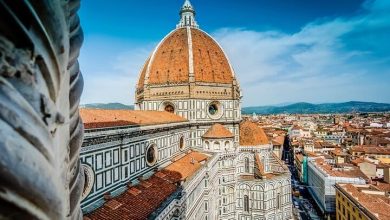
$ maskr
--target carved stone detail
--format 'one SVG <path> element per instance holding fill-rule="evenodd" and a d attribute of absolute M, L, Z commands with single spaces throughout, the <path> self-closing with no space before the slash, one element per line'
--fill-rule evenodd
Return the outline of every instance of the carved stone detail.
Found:
<path fill-rule="evenodd" d="M 83 37 L 76 11 L 79 7 L 79 0 L 42 0 L 38 1 L 0 0 L 0 178 L 0 219 L 81 219 L 80 200 L 84 182 L 84 177 L 80 166 L 79 153 L 83 135 L 83 128 L 78 113 L 78 105 L 83 83 L 77 60 Z"/>

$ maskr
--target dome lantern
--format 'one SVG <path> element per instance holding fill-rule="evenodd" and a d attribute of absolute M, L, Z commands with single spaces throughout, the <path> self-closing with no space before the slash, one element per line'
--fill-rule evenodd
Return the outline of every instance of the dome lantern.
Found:
<path fill-rule="evenodd" d="M 195 19 L 195 11 L 192 5 L 189 0 L 185 0 L 185 1 L 180 11 L 180 16 L 181 18 L 178 25 L 177 24 L 177 28 L 186 27 L 188 27 L 199 28 L 199 27 Z"/>

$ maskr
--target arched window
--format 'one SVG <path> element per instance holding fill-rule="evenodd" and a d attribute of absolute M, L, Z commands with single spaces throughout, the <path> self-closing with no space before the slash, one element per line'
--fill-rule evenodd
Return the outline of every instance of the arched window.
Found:
<path fill-rule="evenodd" d="M 245 158 L 244 160 L 245 170 L 246 173 L 249 173 L 249 158 Z"/>
<path fill-rule="evenodd" d="M 245 212 L 249 212 L 249 197 L 246 195 L 244 195 L 244 210 Z"/>
<path fill-rule="evenodd" d="M 205 141 L 205 149 L 209 149 L 209 142 L 207 141 Z"/>
<path fill-rule="evenodd" d="M 216 141 L 215 143 L 214 141 L 214 149 L 216 150 L 220 150 L 220 142 Z"/>
<path fill-rule="evenodd" d="M 225 149 L 229 149 L 230 147 L 230 143 L 231 142 L 227 141 L 225 143 Z"/>
<path fill-rule="evenodd" d="M 179 140 L 179 149 L 181 150 L 185 147 L 184 144 L 184 138 L 182 135 Z"/>
<path fill-rule="evenodd" d="M 174 113 L 174 108 L 171 104 L 167 104 L 164 109 L 166 111 L 172 113 Z"/>

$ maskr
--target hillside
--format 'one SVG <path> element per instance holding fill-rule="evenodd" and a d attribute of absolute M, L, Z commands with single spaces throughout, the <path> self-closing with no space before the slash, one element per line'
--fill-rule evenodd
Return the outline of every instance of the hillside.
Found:
<path fill-rule="evenodd" d="M 127 105 L 120 103 L 91 103 L 93 104 L 88 104 L 80 105 L 81 108 L 85 108 L 102 109 L 115 109 L 119 110 L 120 109 L 129 110 L 133 110 L 134 108 L 134 106 L 132 105 Z"/>
<path fill-rule="evenodd" d="M 334 103 L 314 104 L 302 102 L 288 105 L 284 106 L 268 106 L 248 107 L 244 107 L 242 110 L 243 114 L 250 114 L 254 113 L 259 114 L 279 114 L 283 113 L 298 114 L 305 114 L 324 113 L 322 114 L 331 113 L 340 113 L 363 112 L 379 112 L 390 111 L 390 104 L 382 103 L 367 102 L 349 101 L 351 102 L 338 103 Z"/>
<path fill-rule="evenodd" d="M 259 114 L 279 114 L 283 113 L 298 114 L 311 114 L 320 113 L 324 114 L 331 113 L 341 113 L 364 112 L 381 112 L 390 111 L 390 104 L 382 103 L 367 102 L 349 101 L 351 102 L 337 103 L 333 103 L 315 104 L 303 102 L 296 103 L 283 106 L 278 105 L 276 106 L 266 106 L 246 107 L 242 108 L 242 114 L 250 114 L 254 113 Z M 134 109 L 134 105 L 127 105 L 120 103 L 94 103 L 92 104 L 87 104 L 81 105 L 81 108 L 109 109 L 125 109 L 130 110 Z"/>

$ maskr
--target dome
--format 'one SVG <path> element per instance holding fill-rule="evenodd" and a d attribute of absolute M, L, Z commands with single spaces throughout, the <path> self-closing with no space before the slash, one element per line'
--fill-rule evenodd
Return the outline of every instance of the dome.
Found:
<path fill-rule="evenodd" d="M 263 129 L 258 126 L 254 123 L 249 121 L 244 121 L 240 123 L 240 146 L 253 146 L 269 144 L 269 141 Z"/>
<path fill-rule="evenodd" d="M 231 132 L 222 125 L 218 123 L 216 123 L 208 129 L 206 133 L 201 137 L 206 138 L 233 138 L 234 136 Z"/>
<path fill-rule="evenodd" d="M 209 85 L 226 86 L 231 87 L 237 84 L 235 79 L 234 72 L 227 57 L 222 49 L 216 41 L 209 35 L 198 28 L 186 26 L 188 27 L 178 27 L 164 38 L 155 49 L 145 63 L 141 71 L 137 86 L 137 95 L 142 94 L 150 88 L 160 88 L 166 86 L 187 86 L 191 83 L 202 86 Z M 191 91 L 177 91 L 177 94 L 165 94 L 168 95 L 187 94 L 187 97 L 191 96 Z M 232 96 L 233 92 L 230 90 L 228 93 Z M 197 93 L 202 93 L 202 90 Z M 149 94 L 152 95 L 159 95 L 157 94 Z"/>
<path fill-rule="evenodd" d="M 195 19 L 195 11 L 190 2 L 186 0 L 181 8 L 180 15 L 181 18 L 175 29 L 162 39 L 146 61 L 140 72 L 135 94 L 135 103 L 136 109 L 147 110 L 163 110 L 163 107 L 168 104 L 174 107 L 178 100 L 184 101 L 192 99 L 213 101 L 224 100 L 239 100 L 241 97 L 241 92 L 232 67 L 226 55 L 220 45 L 209 35 L 200 29 L 198 24 Z"/>

